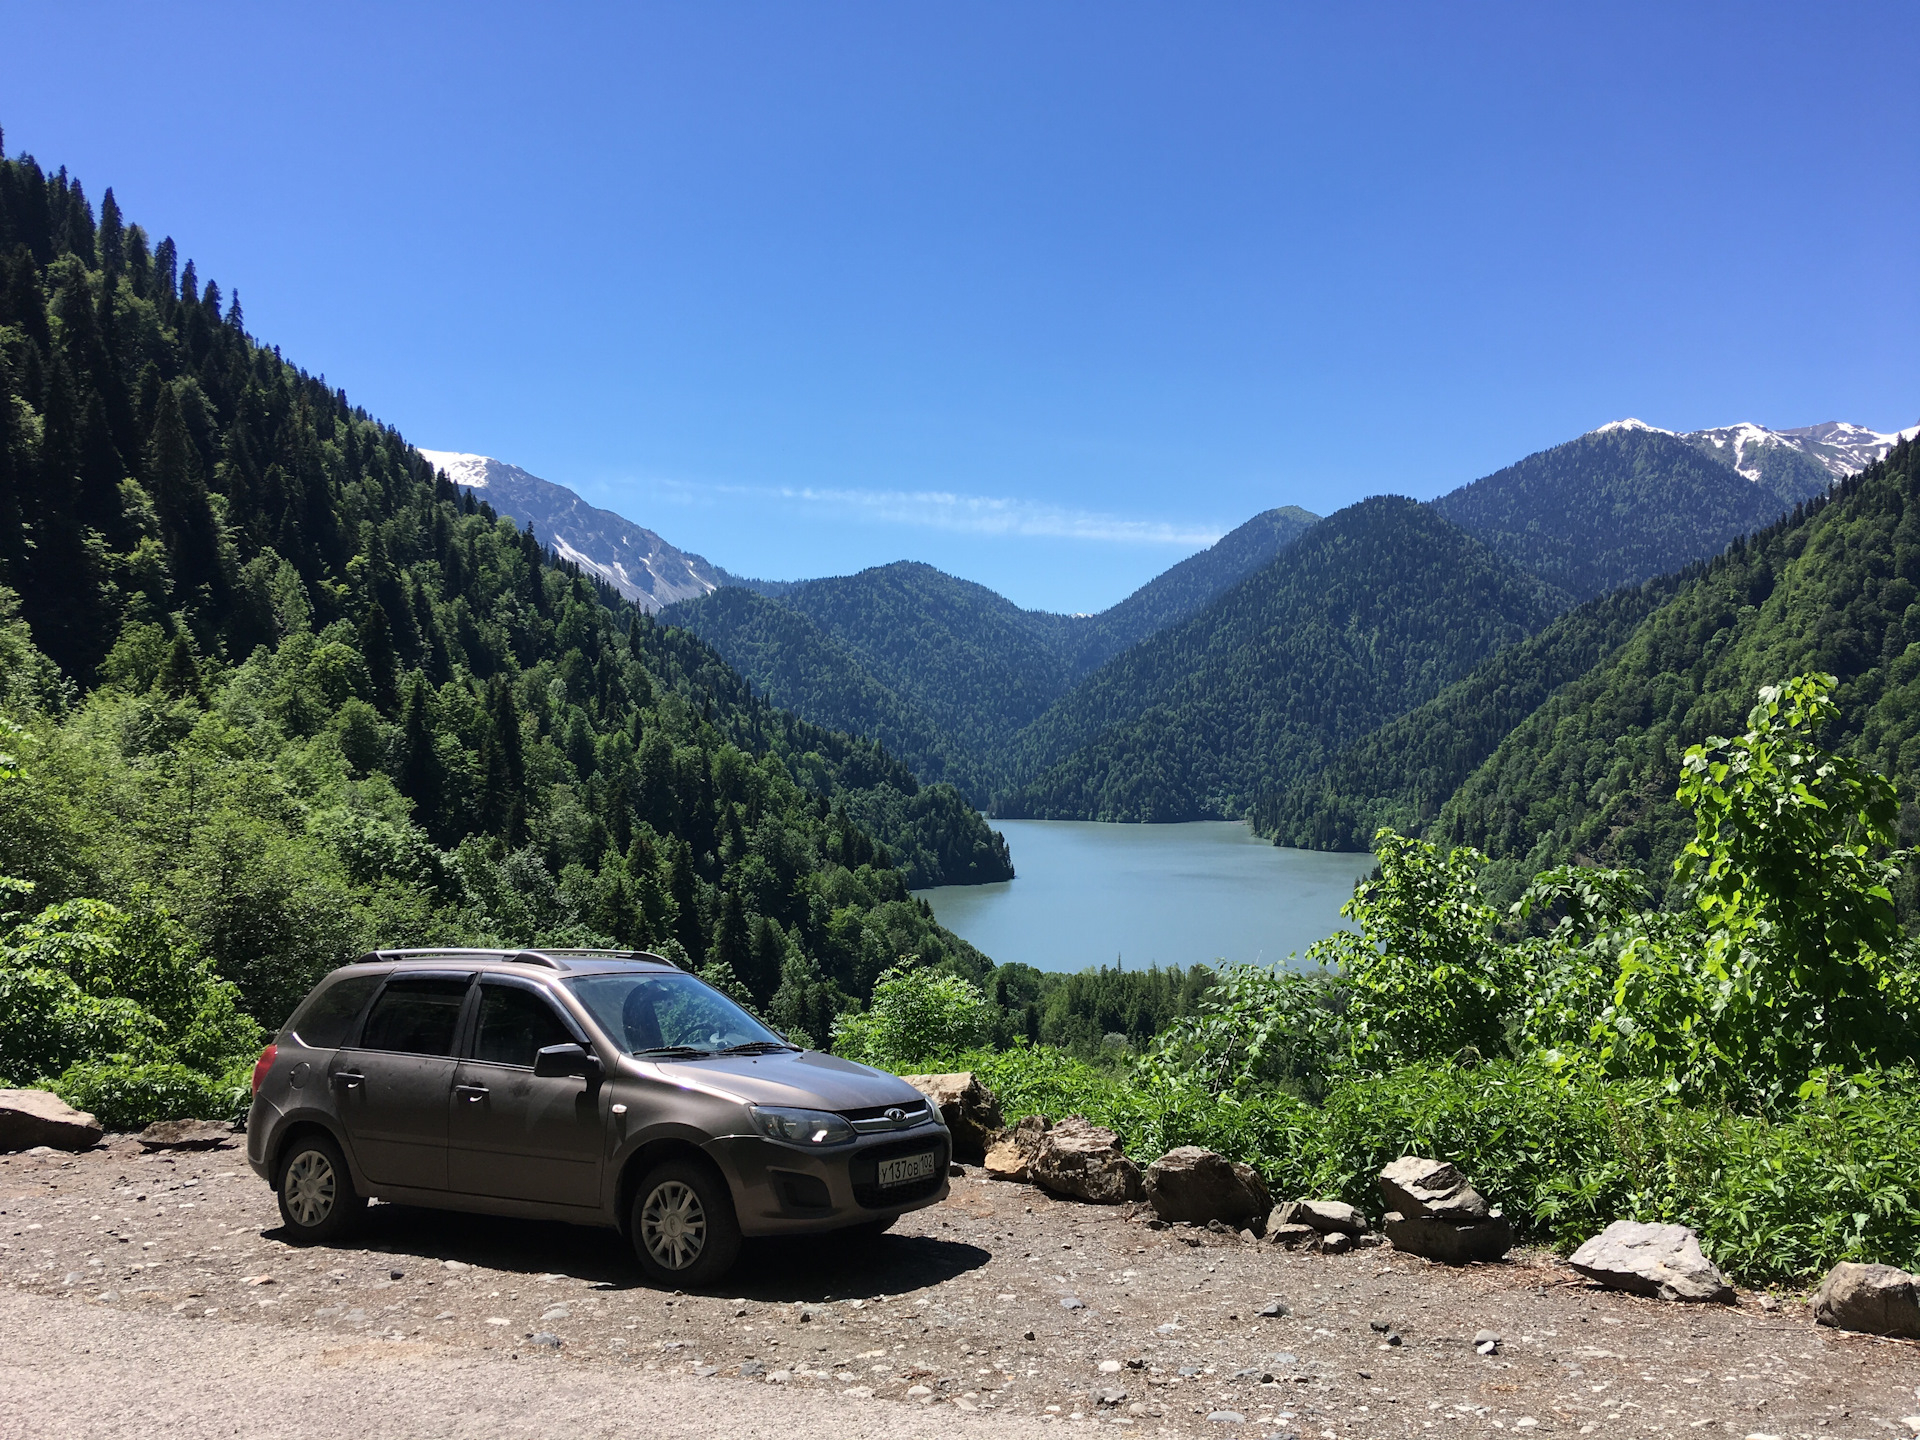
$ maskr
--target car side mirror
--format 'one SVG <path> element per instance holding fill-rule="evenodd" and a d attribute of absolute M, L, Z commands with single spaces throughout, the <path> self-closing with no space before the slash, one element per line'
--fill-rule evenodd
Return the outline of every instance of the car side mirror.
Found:
<path fill-rule="evenodd" d="M 577 1043 L 564 1043 L 541 1048 L 536 1053 L 534 1071 L 535 1077 L 544 1078 L 574 1076 L 592 1079 L 599 1078 L 602 1072 L 599 1060 Z"/>

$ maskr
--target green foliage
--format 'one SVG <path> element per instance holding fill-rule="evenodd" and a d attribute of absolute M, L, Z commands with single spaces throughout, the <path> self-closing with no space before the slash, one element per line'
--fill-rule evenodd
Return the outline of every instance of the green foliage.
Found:
<path fill-rule="evenodd" d="M 996 800 L 996 813 L 1011 817 L 1165 821 L 1241 816 L 1256 799 L 1321 769 L 1344 748 L 1388 719 L 1426 701 L 1492 654 L 1541 628 L 1564 606 L 1560 598 L 1426 507 L 1397 497 L 1377 497 L 1323 520 L 1268 564 L 1195 614 L 1115 658 L 1023 734 L 1009 768 L 1032 779 L 1018 793 Z"/>
<path fill-rule="evenodd" d="M 172 1062 L 135 1063 L 120 1059 L 73 1064 L 50 1087 L 73 1107 L 90 1112 L 109 1131 L 139 1130 L 156 1121 L 180 1119 L 223 1119 L 243 1113 L 248 1103 L 248 1071 L 220 1079 Z"/>
<path fill-rule="evenodd" d="M 1492 934 L 1498 913 L 1480 897 L 1474 874 L 1483 857 L 1463 848 L 1449 851 L 1384 830 L 1374 838 L 1380 878 L 1360 882 L 1341 913 L 1360 924 L 1360 933 L 1341 931 L 1312 948 L 1309 956 L 1337 972 L 1346 1001 L 1345 1024 L 1352 1061 L 1368 1070 L 1471 1053 L 1490 1056 L 1503 1049 L 1506 1014 L 1512 1002 L 1515 956 Z"/>
<path fill-rule="evenodd" d="M 1534 455 L 1432 501 L 1433 508 L 1512 561 L 1583 601 L 1678 570 L 1773 521 L 1792 504 L 1675 436 L 1649 430 L 1619 429 L 1595 432 Z"/>
<path fill-rule="evenodd" d="M 982 1043 L 989 1023 L 985 998 L 977 986 L 955 975 L 931 969 L 902 966 L 887 970 L 874 985 L 871 1003 L 864 1012 L 843 1016 L 835 1023 L 832 1040 L 835 1053 L 865 1063 L 909 1070 L 934 1067 Z"/>
<path fill-rule="evenodd" d="M 1323 976 L 1267 967 L 1240 965 L 1227 968 L 1198 1000 L 1195 1012 L 1175 1020 L 1156 1040 L 1145 1071 L 1164 1085 L 1191 1084 L 1213 1093 L 1248 1093 L 1264 1087 L 1285 1086 L 1315 1098 L 1324 1093 L 1334 1064 L 1345 1043 L 1342 1013 L 1350 1000 Z"/>

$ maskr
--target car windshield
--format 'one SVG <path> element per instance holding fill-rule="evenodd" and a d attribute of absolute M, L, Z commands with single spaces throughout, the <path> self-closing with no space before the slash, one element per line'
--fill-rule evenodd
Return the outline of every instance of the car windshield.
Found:
<path fill-rule="evenodd" d="M 783 1040 L 724 995 L 689 974 L 650 972 L 637 974 L 604 974 L 577 977 L 567 982 L 606 1033 L 630 1053 L 712 1054 L 745 1046 L 789 1048 Z"/>

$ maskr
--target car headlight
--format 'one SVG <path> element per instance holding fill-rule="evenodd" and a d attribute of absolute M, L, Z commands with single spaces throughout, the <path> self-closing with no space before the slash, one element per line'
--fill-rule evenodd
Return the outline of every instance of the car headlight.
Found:
<path fill-rule="evenodd" d="M 749 1106 L 749 1112 L 756 1126 L 766 1138 L 802 1146 L 829 1146 L 848 1142 L 856 1138 L 852 1126 L 839 1114 L 819 1110 Z"/>

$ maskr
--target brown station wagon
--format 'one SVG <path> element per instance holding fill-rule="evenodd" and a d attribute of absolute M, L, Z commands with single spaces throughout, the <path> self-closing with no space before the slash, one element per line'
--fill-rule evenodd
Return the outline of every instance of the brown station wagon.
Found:
<path fill-rule="evenodd" d="M 937 1109 L 897 1076 L 791 1044 L 718 991 L 659 957 L 637 953 L 567 950 L 377 951 L 321 980 L 259 1059 L 247 1129 L 249 1165 L 276 1189 L 285 1226 L 296 1238 L 321 1242 L 343 1235 L 362 1214 L 367 1199 L 604 1226 L 625 1232 L 650 1278 L 681 1287 L 716 1282 L 734 1262 L 743 1238 L 857 1229 L 877 1236 L 901 1214 L 945 1198 L 951 1141 Z"/>

